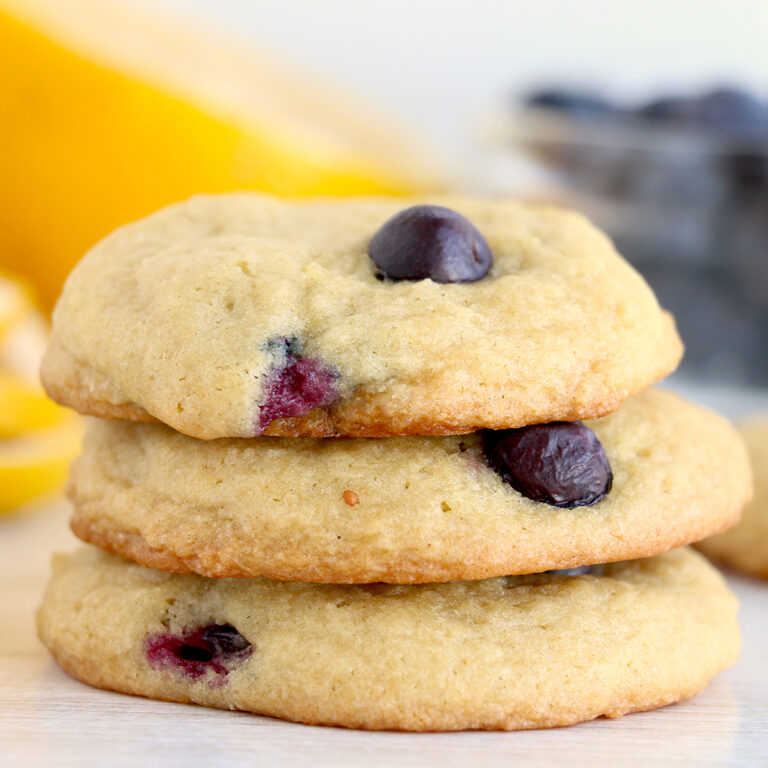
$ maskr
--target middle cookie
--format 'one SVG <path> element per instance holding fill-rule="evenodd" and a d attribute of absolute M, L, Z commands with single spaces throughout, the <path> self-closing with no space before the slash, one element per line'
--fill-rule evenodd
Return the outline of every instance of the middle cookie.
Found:
<path fill-rule="evenodd" d="M 718 532 L 735 523 L 752 490 L 749 465 L 741 439 L 727 421 L 668 392 L 649 390 L 630 399 L 614 414 L 586 424 L 595 435 L 583 430 L 600 459 L 585 461 L 580 443 L 575 461 L 571 445 L 547 442 L 536 457 L 519 451 L 518 430 L 437 438 L 334 439 L 264 438 L 199 441 L 158 425 L 91 420 L 83 451 L 73 468 L 69 492 L 76 506 L 71 527 L 80 538 L 154 568 L 214 577 L 261 576 L 283 580 L 340 583 L 408 583 L 476 579 L 551 570 L 651 556 Z M 542 486 L 593 483 L 595 473 L 602 488 L 573 496 L 579 506 L 564 508 L 558 489 L 547 502 L 525 497 L 543 498 Z M 504 434 L 514 438 L 499 449 Z"/>

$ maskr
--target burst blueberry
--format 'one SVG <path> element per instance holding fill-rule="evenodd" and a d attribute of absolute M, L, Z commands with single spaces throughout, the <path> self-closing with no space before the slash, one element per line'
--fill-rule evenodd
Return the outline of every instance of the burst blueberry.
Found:
<path fill-rule="evenodd" d="M 337 383 L 339 378 L 334 370 L 316 360 L 305 357 L 301 354 L 300 346 L 296 339 L 271 340 L 267 347 L 278 354 L 278 361 L 266 379 L 264 403 L 260 406 L 256 428 L 259 434 L 275 419 L 302 416 L 317 407 L 328 405 L 338 397 Z"/>
<path fill-rule="evenodd" d="M 439 283 L 451 283 L 474 282 L 486 276 L 493 262 L 492 253 L 484 237 L 470 221 L 455 211 L 444 207 L 432 205 L 420 205 L 403 210 L 384 223 L 370 242 L 369 253 L 379 277 L 391 280 L 415 280 L 430 279 Z"/>
<path fill-rule="evenodd" d="M 157 634 L 149 636 L 146 641 L 145 651 L 147 658 L 151 665 L 157 668 L 175 668 L 192 678 L 198 678 L 210 671 L 222 677 L 226 676 L 237 662 L 245 660 L 253 652 L 250 643 L 231 625 L 211 624 L 194 629 L 181 635 L 168 634 Z"/>
<path fill-rule="evenodd" d="M 581 422 L 554 422 L 546 424 L 534 425 L 512 430 L 486 431 L 484 437 L 484 450 L 489 465 L 511 486 L 530 499 L 558 507 L 569 508 L 592 505 L 604 498 L 611 488 L 612 473 L 602 445 L 596 435 Z"/>

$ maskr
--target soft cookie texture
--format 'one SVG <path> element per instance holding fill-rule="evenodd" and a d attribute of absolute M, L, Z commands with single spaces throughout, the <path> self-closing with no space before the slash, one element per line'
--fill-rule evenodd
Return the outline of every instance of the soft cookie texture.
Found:
<path fill-rule="evenodd" d="M 579 215 L 562 210 L 503 201 L 456 199 L 282 202 L 256 193 L 193 198 L 116 231 L 89 252 L 69 277 L 54 314 L 53 338 L 42 368 L 43 381 L 52 398 L 87 414 L 140 421 L 158 420 L 195 438 L 250 437 L 259 434 L 320 437 L 466 433 L 481 428 L 505 428 L 540 422 L 598 417 L 616 409 L 622 400 L 673 370 L 683 352 L 670 315 L 662 311 L 647 284 L 616 252 L 607 238 Z M 494 256 L 489 275 L 472 283 L 381 280 L 368 254 L 368 244 L 385 221 L 408 206 L 430 201 L 459 211 L 481 232 Z"/>
<path fill-rule="evenodd" d="M 753 500 L 745 508 L 741 522 L 735 528 L 701 542 L 698 547 L 708 555 L 721 561 L 734 568 L 755 576 L 768 579 L 768 414 L 756 417 L 741 426 L 740 431 L 746 443 L 752 463 L 755 480 L 755 494 Z"/>
<path fill-rule="evenodd" d="M 39 636 L 66 672 L 91 685 L 160 699 L 249 711 L 307 723 L 374 729 L 430 730 L 519 729 L 565 725 L 602 716 L 615 717 L 668 704 L 690 696 L 702 689 L 712 676 L 735 661 L 739 645 L 735 600 L 719 575 L 700 555 L 685 549 L 648 559 L 598 567 L 585 575 L 546 574 L 434 585 L 314 585 L 254 579 L 213 579 L 157 572 L 90 548 L 68 557 L 59 555 L 38 618 Z"/>
<path fill-rule="evenodd" d="M 626 401 L 616 413 L 589 424 L 602 443 L 613 473 L 613 486 L 605 498 L 591 506 L 563 509 L 526 498 L 503 480 L 484 459 L 482 435 L 333 440 L 261 438 L 200 442 L 159 425 L 91 420 L 82 455 L 74 464 L 69 492 L 75 506 L 72 528 L 81 538 L 155 568 L 213 576 L 261 576 L 289 580 L 347 583 L 380 581 L 402 583 L 471 579 L 565 568 L 653 555 L 733 526 L 751 492 L 751 476 L 744 446 L 733 428 L 723 419 L 668 392 L 649 390 Z"/>

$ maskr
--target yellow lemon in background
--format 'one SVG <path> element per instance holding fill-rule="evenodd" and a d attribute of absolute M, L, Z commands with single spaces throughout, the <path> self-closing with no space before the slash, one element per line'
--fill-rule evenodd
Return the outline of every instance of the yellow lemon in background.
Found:
<path fill-rule="evenodd" d="M 0 273 L 0 338 L 13 327 L 33 309 L 29 293 L 25 287 L 20 282 L 12 280 Z"/>
<path fill-rule="evenodd" d="M 4 439 L 21 436 L 26 432 L 42 429 L 53 425 L 57 425 L 65 420 L 66 412 L 50 400 L 40 388 L 17 376 L 0 371 L 0 447 Z"/>
<path fill-rule="evenodd" d="M 430 169 L 425 167 L 423 148 L 370 107 L 348 101 L 314 81 L 292 75 L 271 61 L 190 26 L 182 19 L 161 15 L 130 0 L 0 0 L 0 101 L 2 105 L 0 169 L 0 263 L 33 279 L 45 307 L 50 308 L 68 271 L 90 245 L 117 226 L 194 193 L 252 188 L 282 195 L 405 193 L 438 186 Z"/>
<path fill-rule="evenodd" d="M 24 286 L 0 275 L 0 514 L 35 498 L 59 490 L 64 482 L 69 464 L 76 454 L 80 443 L 81 419 L 50 401 L 37 380 L 37 368 L 46 343 L 47 331 L 43 318 L 35 308 Z"/>
<path fill-rule="evenodd" d="M 34 431 L 9 439 L 0 439 L 0 513 L 7 512 L 33 499 L 59 490 L 64 485 L 70 463 L 79 450 L 81 438 L 79 418 L 72 414 L 66 414 L 61 423 L 53 427 Z"/>
<path fill-rule="evenodd" d="M 0 307 L 0 372 L 22 379 L 27 385 L 43 392 L 39 380 L 39 370 L 40 362 L 48 341 L 48 327 L 45 319 L 32 302 L 30 295 L 20 284 L 0 275 L 0 295 L 7 291 L 9 286 L 17 289 L 21 297 L 20 306 L 14 308 L 13 316 L 7 318 L 7 322 L 3 323 L 3 313 Z"/>

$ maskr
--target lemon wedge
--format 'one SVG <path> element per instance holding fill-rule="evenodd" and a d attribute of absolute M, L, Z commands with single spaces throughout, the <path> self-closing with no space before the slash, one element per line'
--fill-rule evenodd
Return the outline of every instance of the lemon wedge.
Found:
<path fill-rule="evenodd" d="M 67 415 L 58 425 L 51 428 L 30 432 L 13 438 L 0 440 L 0 513 L 9 511 L 37 497 L 58 491 L 65 482 L 69 465 L 79 450 L 81 441 L 81 420 L 73 415 Z"/>
<path fill-rule="evenodd" d="M 6 334 L 12 327 L 20 322 L 33 308 L 28 290 L 20 283 L 12 280 L 0 274 L 0 338 Z"/>
<path fill-rule="evenodd" d="M 65 481 L 68 467 L 80 445 L 81 419 L 49 400 L 38 383 L 37 368 L 46 343 L 47 329 L 43 318 L 33 305 L 29 292 L 23 285 L 0 274 L 0 512 L 6 512 L 37 497 L 59 490 Z"/>
<path fill-rule="evenodd" d="M 0 331 L 0 370 L 13 374 L 40 390 L 39 377 L 39 368 L 41 359 L 47 344 L 48 330 L 46 323 L 39 311 L 30 307 L 3 331 Z"/>
<path fill-rule="evenodd" d="M 26 432 L 43 429 L 64 422 L 69 416 L 65 410 L 49 400 L 41 388 L 33 385 L 21 378 L 12 374 L 0 372 L 0 441 L 22 435 Z"/>

